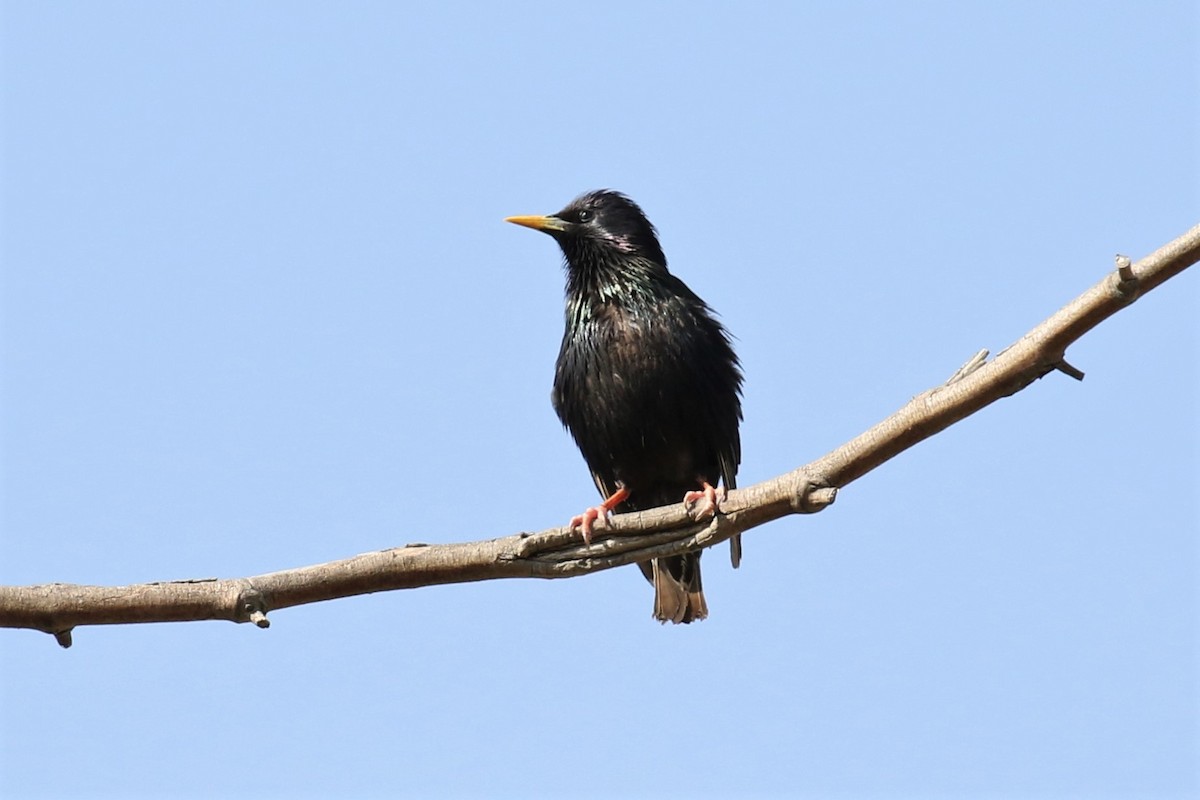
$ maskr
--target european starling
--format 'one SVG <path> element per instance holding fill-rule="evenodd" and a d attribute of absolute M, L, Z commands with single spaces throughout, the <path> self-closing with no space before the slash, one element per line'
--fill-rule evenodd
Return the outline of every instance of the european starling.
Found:
<path fill-rule="evenodd" d="M 716 483 L 733 489 L 740 460 L 741 372 L 727 332 L 702 300 L 670 272 L 654 228 L 634 201 L 616 191 L 602 190 L 584 194 L 553 215 L 510 217 L 507 221 L 545 232 L 558 242 L 567 261 L 565 331 L 557 361 L 552 396 L 555 411 L 578 445 L 604 501 L 571 520 L 589 542 L 593 523 L 610 513 L 643 510 L 683 500 L 687 505 L 704 499 L 703 513 L 717 513 Z M 700 575 L 700 551 L 638 564 L 655 589 L 655 619 L 685 624 L 708 616 Z M 741 560 L 741 542 L 731 538 L 731 558 L 735 568 Z"/>

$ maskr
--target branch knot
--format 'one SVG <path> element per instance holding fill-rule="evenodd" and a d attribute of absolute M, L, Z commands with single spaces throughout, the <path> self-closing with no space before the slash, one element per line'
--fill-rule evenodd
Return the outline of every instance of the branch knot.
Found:
<path fill-rule="evenodd" d="M 819 482 L 811 479 L 805 470 L 799 470 L 792 476 L 790 491 L 790 505 L 793 513 L 802 514 L 817 513 L 833 503 L 837 494 L 837 488 L 825 485 L 823 481 Z"/>
<path fill-rule="evenodd" d="M 267 615 L 269 609 L 265 595 L 251 583 L 246 582 L 235 598 L 234 618 L 239 623 L 250 622 L 261 628 L 267 628 L 271 625 Z"/>
<path fill-rule="evenodd" d="M 1116 267 L 1114 291 L 1118 298 L 1127 304 L 1136 300 L 1140 294 L 1141 288 L 1140 281 L 1132 269 L 1132 260 L 1127 256 L 1118 254 L 1115 259 Z"/>

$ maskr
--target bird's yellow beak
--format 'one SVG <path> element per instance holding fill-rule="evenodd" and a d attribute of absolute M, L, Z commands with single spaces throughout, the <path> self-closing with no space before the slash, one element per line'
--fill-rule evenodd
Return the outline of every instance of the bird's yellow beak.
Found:
<path fill-rule="evenodd" d="M 552 216 L 513 216 L 505 219 L 505 221 L 511 223 L 538 230 L 545 232 L 554 232 L 566 230 L 568 223 L 560 218 Z"/>

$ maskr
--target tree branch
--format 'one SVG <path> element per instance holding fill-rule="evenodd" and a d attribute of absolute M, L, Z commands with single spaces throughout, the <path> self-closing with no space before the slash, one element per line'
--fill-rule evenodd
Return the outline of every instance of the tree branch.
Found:
<path fill-rule="evenodd" d="M 0 588 L 0 627 L 34 629 L 53 634 L 63 647 L 71 646 L 71 629 L 83 625 L 222 619 L 268 627 L 267 612 L 292 606 L 381 591 L 504 578 L 565 578 L 709 546 L 788 514 L 817 512 L 833 502 L 839 489 L 916 444 L 999 399 L 1014 394 L 1056 369 L 1081 381 L 1083 374 L 1064 360 L 1067 347 L 1112 314 L 1200 260 L 1200 225 L 1136 263 L 1118 255 L 1116 270 L 992 359 L 982 350 L 940 386 L 923 392 L 870 430 L 806 466 L 751 487 L 730 491 L 718 516 L 702 522 L 691 517 L 682 504 L 613 517 L 590 545 L 583 545 L 578 534 L 563 527 L 483 541 L 440 545 L 413 544 L 327 563 L 239 579 L 206 579 L 111 587 L 59 584 Z"/>

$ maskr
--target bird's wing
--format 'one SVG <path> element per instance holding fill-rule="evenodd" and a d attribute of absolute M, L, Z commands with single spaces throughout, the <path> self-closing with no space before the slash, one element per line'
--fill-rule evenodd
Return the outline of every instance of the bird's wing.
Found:
<path fill-rule="evenodd" d="M 734 442 L 732 447 L 719 453 L 718 456 L 721 481 L 726 489 L 736 489 L 736 474 L 740 459 L 738 451 L 740 449 L 737 442 Z"/>
<path fill-rule="evenodd" d="M 736 420 L 731 430 L 727 432 L 724 445 L 718 450 L 718 464 L 723 485 L 726 490 L 736 489 L 736 474 L 741 458 L 740 434 Z M 731 564 L 736 570 L 740 565 L 743 553 L 740 533 L 730 537 L 730 552 Z"/>
<path fill-rule="evenodd" d="M 736 489 L 736 473 L 740 458 L 740 443 L 736 430 L 729 449 L 723 449 L 718 455 L 721 477 L 725 490 Z M 730 557 L 733 568 L 739 568 L 743 553 L 740 533 L 730 537 Z"/>

